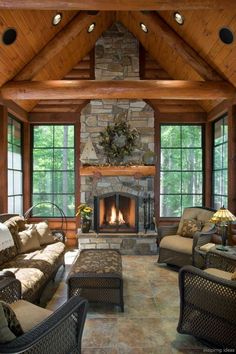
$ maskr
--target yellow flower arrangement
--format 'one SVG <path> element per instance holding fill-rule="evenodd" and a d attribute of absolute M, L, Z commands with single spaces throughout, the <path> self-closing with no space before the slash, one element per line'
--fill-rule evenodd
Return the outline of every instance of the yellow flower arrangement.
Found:
<path fill-rule="evenodd" d="M 88 220 L 92 217 L 91 216 L 93 210 L 89 205 L 85 204 L 80 204 L 77 209 L 76 217 L 77 216 L 82 216 L 80 217 L 84 220 Z"/>

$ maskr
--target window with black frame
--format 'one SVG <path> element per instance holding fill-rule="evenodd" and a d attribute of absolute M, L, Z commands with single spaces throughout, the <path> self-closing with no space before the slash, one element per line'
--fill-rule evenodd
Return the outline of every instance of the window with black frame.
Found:
<path fill-rule="evenodd" d="M 223 206 L 227 207 L 228 203 L 228 122 L 226 114 L 214 123 L 213 128 L 214 133 L 213 156 L 213 206 L 216 210 Z"/>
<path fill-rule="evenodd" d="M 33 151 L 32 192 L 32 204 L 34 205 L 40 203 L 37 207 L 32 210 L 33 216 L 60 217 L 60 211 L 51 204 L 46 202 L 54 203 L 59 206 L 64 212 L 66 216 L 71 217 L 75 216 L 75 175 L 74 136 L 74 125 L 35 125 L 33 128 Z"/>
<path fill-rule="evenodd" d="M 21 123 L 16 120 L 11 114 L 8 117 L 8 213 L 13 214 L 22 214 L 23 210 L 23 178 L 22 155 L 22 127 Z"/>
<path fill-rule="evenodd" d="M 160 178 L 160 217 L 181 217 L 184 207 L 197 206 L 202 206 L 203 198 L 203 155 L 202 148 L 203 144 L 202 139 L 202 125 L 183 125 L 161 124 L 161 135 Z"/>

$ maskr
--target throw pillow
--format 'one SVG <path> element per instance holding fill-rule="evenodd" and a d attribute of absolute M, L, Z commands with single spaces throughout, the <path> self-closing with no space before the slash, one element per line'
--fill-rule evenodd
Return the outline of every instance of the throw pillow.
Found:
<path fill-rule="evenodd" d="M 34 227 L 31 229 L 25 230 L 21 232 L 18 233 L 18 239 L 19 250 L 18 248 L 19 253 L 24 253 L 38 249 L 40 249 L 41 248 L 37 232 L 35 227 Z"/>
<path fill-rule="evenodd" d="M 23 334 L 24 333 L 20 324 L 14 312 L 8 304 L 2 301 L 0 301 L 0 343 L 5 343 L 10 341 Z"/>
<path fill-rule="evenodd" d="M 184 219 L 183 224 L 181 235 L 185 237 L 188 237 L 192 238 L 195 232 L 200 231 L 202 226 L 202 222 L 195 219 Z"/>
<path fill-rule="evenodd" d="M 42 245 L 51 244 L 55 242 L 55 239 L 52 234 L 49 226 L 47 221 L 43 221 L 36 224 L 35 224 L 39 239 L 40 245 Z"/>

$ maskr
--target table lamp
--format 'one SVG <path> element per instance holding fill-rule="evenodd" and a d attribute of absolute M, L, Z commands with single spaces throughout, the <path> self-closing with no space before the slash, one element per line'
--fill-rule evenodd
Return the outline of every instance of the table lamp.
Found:
<path fill-rule="evenodd" d="M 209 221 L 209 222 L 217 224 L 219 223 L 222 228 L 222 235 L 221 233 L 222 239 L 222 245 L 217 246 L 216 249 L 223 251 L 227 251 L 228 250 L 226 246 L 227 240 L 227 227 L 228 223 L 229 223 L 236 220 L 236 217 L 227 209 L 223 207 L 216 211 L 216 212 Z"/>

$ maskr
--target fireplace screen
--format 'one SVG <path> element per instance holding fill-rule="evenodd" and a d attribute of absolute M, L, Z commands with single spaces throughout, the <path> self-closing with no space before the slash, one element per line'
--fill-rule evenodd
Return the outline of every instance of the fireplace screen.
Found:
<path fill-rule="evenodd" d="M 137 232 L 138 219 L 137 204 L 137 197 L 129 194 L 114 193 L 100 196 L 95 198 L 94 219 L 94 225 L 95 231 L 100 232 Z"/>

